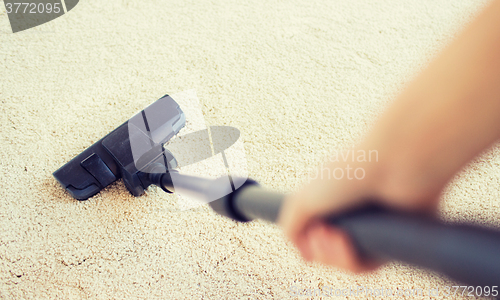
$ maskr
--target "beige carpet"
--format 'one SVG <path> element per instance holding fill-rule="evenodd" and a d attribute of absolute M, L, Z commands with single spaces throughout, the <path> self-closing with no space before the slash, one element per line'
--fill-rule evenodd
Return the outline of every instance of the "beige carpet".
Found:
<path fill-rule="evenodd" d="M 242 132 L 250 176 L 272 189 L 292 192 L 307 180 L 307 172 L 321 161 L 326 153 L 350 146 L 361 138 L 406 82 L 475 15 L 486 2 L 469 0 L 423 1 L 330 1 L 326 0 L 262 1 L 82 1 L 71 12 L 53 21 L 13 35 L 2 2 L 0 10 L 0 98 L 1 102 L 0 165 L 0 299 L 289 299 L 294 292 L 320 288 L 342 289 L 361 286 L 374 289 L 387 288 L 402 291 L 422 288 L 424 295 L 410 299 L 428 299 L 428 288 L 442 288 L 453 283 L 439 275 L 401 264 L 390 264 L 376 273 L 360 276 L 313 264 L 304 263 L 276 226 L 260 222 L 237 224 L 217 216 L 205 206 L 180 211 L 176 197 L 151 187 L 143 197 L 133 198 L 119 181 L 88 201 L 79 202 L 71 198 L 52 177 L 52 172 L 141 109 L 165 94 L 196 89 L 207 124 L 235 126 Z M 450 220 L 461 220 L 498 226 L 500 209 L 500 147 L 496 147 L 479 158 L 454 180 L 443 195 L 443 216 Z M 361 294 L 350 298 L 371 298 Z"/>

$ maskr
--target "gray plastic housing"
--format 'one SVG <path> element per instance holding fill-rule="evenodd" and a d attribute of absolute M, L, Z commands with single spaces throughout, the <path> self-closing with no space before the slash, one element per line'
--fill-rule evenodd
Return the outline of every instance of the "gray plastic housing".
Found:
<path fill-rule="evenodd" d="M 122 178 L 128 190 L 135 196 L 140 196 L 151 183 L 147 175 L 149 166 L 161 164 L 167 169 L 176 167 L 176 160 L 169 151 L 164 150 L 163 144 L 176 135 L 185 124 L 185 115 L 177 103 L 170 96 L 166 95 L 150 105 L 78 155 L 52 174 L 64 188 L 76 199 L 85 200 L 93 196 L 118 179 Z M 147 149 L 139 156 L 133 152 L 133 148 Z M 142 130 L 130 130 L 137 127 Z"/>

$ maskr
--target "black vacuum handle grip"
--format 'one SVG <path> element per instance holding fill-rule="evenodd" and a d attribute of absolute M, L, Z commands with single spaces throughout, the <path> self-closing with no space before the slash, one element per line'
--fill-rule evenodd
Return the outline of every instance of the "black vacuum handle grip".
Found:
<path fill-rule="evenodd" d="M 340 216 L 327 218 L 327 222 L 344 230 L 348 233 L 360 254 L 366 257 L 379 260 L 396 260 L 412 264 L 439 272 L 469 285 L 490 286 L 500 285 L 500 233 L 491 229 L 462 224 L 445 224 L 425 217 L 414 215 L 408 215 L 375 208 L 369 208 L 355 211 Z M 255 185 L 247 185 L 236 191 L 230 200 L 232 208 L 238 214 L 249 220 L 257 218 L 275 222 L 280 210 L 284 195 L 275 192 L 267 191 Z"/>

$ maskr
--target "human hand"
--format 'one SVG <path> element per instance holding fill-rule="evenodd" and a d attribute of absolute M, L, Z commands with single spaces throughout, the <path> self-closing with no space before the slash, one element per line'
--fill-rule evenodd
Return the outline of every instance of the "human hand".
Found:
<path fill-rule="evenodd" d="M 416 193 L 407 185 L 408 194 L 403 193 L 401 188 L 394 188 L 395 184 L 403 184 L 389 181 L 389 176 L 383 173 L 389 170 L 381 165 L 385 163 L 378 161 L 364 162 L 338 162 L 325 164 L 320 167 L 313 179 L 297 193 L 291 195 L 286 198 L 279 216 L 279 223 L 284 229 L 286 235 L 298 248 L 304 258 L 309 261 L 315 261 L 349 270 L 356 273 L 372 270 L 380 266 L 381 262 L 377 261 L 371 261 L 359 256 L 348 235 L 342 230 L 325 223 L 323 218 L 357 208 L 370 203 L 401 210 L 405 210 L 434 213 L 438 203 L 438 187 L 433 188 L 434 193 L 425 192 Z M 343 177 L 339 177 L 341 169 Z"/>
<path fill-rule="evenodd" d="M 313 260 L 357 272 L 370 270 L 378 266 L 377 262 L 365 261 L 359 257 L 345 232 L 337 228 L 326 226 L 322 220 L 326 215 L 337 214 L 367 204 L 368 199 L 388 208 L 410 211 L 436 212 L 440 193 L 447 182 L 469 161 L 500 138 L 500 17 L 500 1 L 492 1 L 488 7 L 417 77 L 408 86 L 378 121 L 371 132 L 358 148 L 363 151 L 378 150 L 377 162 L 350 162 L 351 171 L 361 167 L 366 172 L 362 180 L 350 179 L 345 176 L 340 179 L 331 178 L 336 168 L 347 169 L 347 163 L 337 162 L 327 164 L 325 168 L 330 169 L 330 178 L 322 176 L 311 181 L 298 193 L 288 196 L 283 205 L 278 221 L 283 227 L 286 235 L 298 248 L 306 260 Z"/>

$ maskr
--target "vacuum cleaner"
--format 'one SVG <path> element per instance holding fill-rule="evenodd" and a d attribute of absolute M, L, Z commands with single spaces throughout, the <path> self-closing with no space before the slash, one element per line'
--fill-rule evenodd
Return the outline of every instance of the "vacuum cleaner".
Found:
<path fill-rule="evenodd" d="M 243 179 L 241 186 L 235 189 L 222 178 L 216 180 L 180 174 L 176 169 L 178 163 L 172 153 L 163 147 L 185 124 L 186 117 L 179 105 L 169 96 L 165 95 L 94 144 L 52 174 L 74 199 L 84 200 L 96 194 L 108 185 L 121 178 L 132 195 L 139 196 L 153 183 L 168 193 L 188 193 L 202 198 L 217 199 L 209 203 L 213 210 L 221 215 L 239 222 L 249 222 L 255 219 L 261 219 L 276 223 L 284 198 L 283 194 L 261 188 L 257 182 L 247 178 Z M 395 260 L 436 271 L 467 285 L 495 287 L 500 285 L 500 232 L 493 229 L 468 224 L 446 223 L 428 217 L 395 211 L 380 207 L 372 206 L 325 218 L 325 222 L 342 229 L 349 235 L 360 255 L 367 258 L 384 261 Z"/>

